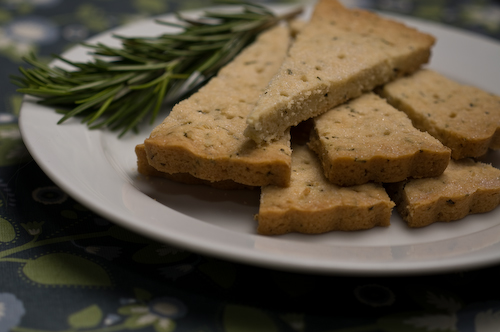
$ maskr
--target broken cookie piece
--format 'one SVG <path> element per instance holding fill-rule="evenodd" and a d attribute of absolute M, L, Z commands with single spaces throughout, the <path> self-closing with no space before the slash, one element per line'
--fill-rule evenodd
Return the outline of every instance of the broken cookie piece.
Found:
<path fill-rule="evenodd" d="M 258 226 L 257 230 L 259 234 L 270 235 L 275 235 L 293 232 L 315 234 L 333 231 L 350 231 L 368 229 L 377 226 L 389 226 L 392 209 L 394 205 L 381 185 L 373 183 L 350 187 L 340 187 L 331 183 L 324 177 L 321 166 L 314 153 L 304 145 L 294 145 L 292 156 L 292 173 L 290 186 L 285 188 L 277 186 L 266 186 L 262 188 L 259 211 L 257 216 Z"/>
<path fill-rule="evenodd" d="M 495 209 L 500 203 L 500 170 L 495 168 L 488 164 L 477 162 L 467 158 L 457 161 L 451 160 L 449 166 L 441 176 L 433 178 L 408 180 L 400 183 L 387 185 L 388 192 L 396 204 L 397 211 L 410 227 L 422 227 L 437 222 L 446 222 L 461 219 L 470 214 L 484 213 Z"/>
<path fill-rule="evenodd" d="M 452 149 L 452 158 L 457 159 L 482 156 L 490 149 L 500 149 L 500 97 L 475 87 L 464 85 L 447 78 L 436 72 L 428 69 L 419 71 L 408 77 L 401 78 L 384 86 L 379 93 L 388 100 L 388 102 L 408 115 L 416 127 L 429 133 L 438 139 L 445 145 Z"/>
<path fill-rule="evenodd" d="M 291 151 L 289 134 L 285 134 L 280 140 L 260 146 L 242 134 L 246 126 L 246 117 L 256 104 L 259 96 L 281 65 L 290 44 L 290 32 L 287 27 L 279 26 L 262 33 L 255 42 L 242 51 L 235 59 L 220 70 L 217 76 L 213 78 L 197 92 L 176 105 L 164 121 L 154 129 L 144 143 L 149 165 L 161 172 L 173 174 L 187 173 L 196 178 L 209 181 L 213 183 L 228 180 L 250 186 L 260 186 L 270 184 L 285 186 L 289 183 L 290 173 Z"/>
<path fill-rule="evenodd" d="M 317 154 L 322 164 L 325 175 L 332 183 L 342 186 L 348 186 L 362 184 L 370 181 L 379 182 L 398 182 L 410 178 L 434 177 L 442 174 L 446 168 L 450 159 L 450 150 L 429 134 L 414 128 L 410 120 L 406 114 L 395 109 L 380 97 L 373 93 L 367 93 L 358 98 L 337 107 L 313 119 L 314 125 L 309 145 Z"/>
<path fill-rule="evenodd" d="M 272 80 L 247 119 L 246 135 L 257 142 L 270 141 L 282 136 L 288 128 L 308 119 L 316 116 L 348 100 L 402 75 L 416 71 L 423 64 L 428 62 L 435 39 L 431 36 L 394 21 L 364 10 L 346 8 L 337 0 L 320 0 L 317 4 L 309 23 L 299 32 L 279 72 Z"/>

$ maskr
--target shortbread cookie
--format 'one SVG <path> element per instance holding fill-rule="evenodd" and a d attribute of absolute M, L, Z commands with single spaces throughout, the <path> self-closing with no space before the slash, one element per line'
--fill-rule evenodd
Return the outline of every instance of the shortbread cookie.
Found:
<path fill-rule="evenodd" d="M 463 85 L 447 78 L 431 70 L 422 70 L 410 76 L 399 79 L 384 86 L 380 93 L 394 106 L 408 114 L 417 128 L 428 132 L 452 149 L 452 158 L 457 159 L 468 157 L 478 157 L 485 154 L 490 149 L 500 149 L 500 97 L 489 93 L 475 87 Z"/>
<path fill-rule="evenodd" d="M 310 146 L 318 155 L 321 161 L 325 175 L 332 183 L 343 186 L 362 184 L 370 181 L 381 182 L 398 182 L 410 177 L 416 178 L 437 176 L 443 173 L 447 166 L 450 159 L 450 149 L 444 146 L 432 136 L 413 127 L 411 121 L 406 114 L 395 109 L 380 97 L 373 93 L 368 93 L 335 108 L 313 119 L 314 127 L 311 137 Z"/>
<path fill-rule="evenodd" d="M 446 222 L 460 219 L 470 214 L 483 213 L 495 209 L 500 203 L 500 170 L 495 168 L 488 164 L 473 161 L 468 158 L 457 161 L 452 160 L 448 167 L 442 175 L 434 178 L 410 180 L 386 186 L 391 197 L 396 203 L 398 212 L 410 227 L 423 227 L 435 222 L 442 221 Z"/>
<path fill-rule="evenodd" d="M 431 49 L 435 41 L 434 37 L 417 31 L 402 24 L 366 11 L 344 8 L 337 0 L 319 0 L 310 21 L 297 36 L 279 72 L 272 80 L 247 120 L 248 126 L 244 134 L 257 142 L 269 141 L 283 135 L 287 128 L 325 112 L 331 108 L 404 74 L 413 72 L 429 60 Z"/>
<path fill-rule="evenodd" d="M 213 182 L 196 178 L 188 173 L 174 173 L 172 174 L 158 171 L 153 167 L 149 165 L 144 144 L 138 144 L 135 149 L 137 160 L 137 169 L 139 173 L 148 177 L 159 177 L 181 183 L 197 185 L 204 185 L 219 189 L 229 190 L 242 189 L 254 189 L 255 187 L 245 185 L 229 180 L 215 181 Z"/>
<path fill-rule="evenodd" d="M 324 176 L 315 154 L 304 145 L 294 145 L 292 157 L 292 174 L 290 187 L 266 186 L 262 188 L 259 212 L 256 218 L 258 222 L 258 233 L 266 235 L 275 235 L 294 232 L 315 234 L 338 230 L 343 231 L 350 231 L 368 229 L 377 226 L 389 226 L 392 209 L 394 205 L 381 185 L 371 183 L 352 187 L 340 187 L 330 183 Z"/>
<path fill-rule="evenodd" d="M 157 170 L 166 173 L 188 173 L 197 178 L 207 180 L 211 182 L 229 180 L 247 185 L 256 186 L 271 184 L 286 186 L 289 182 L 290 174 L 291 153 L 289 134 L 284 136 L 278 141 L 261 146 L 243 135 L 247 116 L 252 109 L 269 81 L 278 70 L 286 54 L 290 41 L 289 28 L 280 26 L 263 33 L 258 37 L 257 41 L 243 51 L 229 64 L 220 70 L 219 74 L 192 96 L 176 105 L 166 119 L 153 130 L 149 138 L 144 141 L 149 164 Z"/>

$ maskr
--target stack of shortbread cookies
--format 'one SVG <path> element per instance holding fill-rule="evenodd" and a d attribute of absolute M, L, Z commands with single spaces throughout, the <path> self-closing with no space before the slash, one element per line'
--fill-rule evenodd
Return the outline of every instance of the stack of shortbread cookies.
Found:
<path fill-rule="evenodd" d="M 351 231 L 389 225 L 394 206 L 410 227 L 421 227 L 435 222 L 457 220 L 469 214 L 489 211 L 500 205 L 500 170 L 473 159 L 500 147 L 500 97 L 455 82 L 423 67 L 430 59 L 434 37 L 368 11 L 344 8 L 337 0 L 319 0 L 308 23 L 301 24 L 299 33 L 285 25 L 272 28 L 263 33 L 195 94 L 175 105 L 167 117 L 136 150 L 139 173 L 150 176 L 159 176 L 186 183 L 204 184 L 223 189 L 261 188 L 257 233 L 266 235 L 294 232 L 317 234 L 337 230 Z"/>

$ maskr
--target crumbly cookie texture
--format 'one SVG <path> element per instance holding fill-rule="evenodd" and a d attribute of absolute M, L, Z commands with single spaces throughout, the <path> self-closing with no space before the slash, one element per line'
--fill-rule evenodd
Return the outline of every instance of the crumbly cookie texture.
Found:
<path fill-rule="evenodd" d="M 197 178 L 212 182 L 228 180 L 251 186 L 258 186 L 273 184 L 284 186 L 288 185 L 290 176 L 291 151 L 289 134 L 284 135 L 280 140 L 260 146 L 242 134 L 246 126 L 246 118 L 252 109 L 271 78 L 275 75 L 284 59 L 290 43 L 290 32 L 287 27 L 279 26 L 261 34 L 255 42 L 244 50 L 229 64 L 219 71 L 219 74 L 193 95 L 176 105 L 164 121 L 153 130 L 149 138 L 144 142 L 149 164 L 157 170 L 166 173 L 187 173 Z"/>
<path fill-rule="evenodd" d="M 426 69 L 419 71 L 408 77 L 401 78 L 384 86 L 380 91 L 381 95 L 397 108 L 407 113 L 416 127 L 429 133 L 438 139 L 445 145 L 452 149 L 452 159 L 458 159 L 469 157 L 478 157 L 483 155 L 490 149 L 500 149 L 500 97 L 484 91 L 478 88 L 464 85 L 449 79 L 434 71 Z"/>
<path fill-rule="evenodd" d="M 227 190 L 246 189 L 255 189 L 256 187 L 244 185 L 230 180 L 214 181 L 210 181 L 197 178 L 188 173 L 171 173 L 162 172 L 157 170 L 149 164 L 144 144 L 139 144 L 135 147 L 135 151 L 137 158 L 137 169 L 140 174 L 149 177 L 158 177 L 182 183 L 196 185 L 204 185 L 219 189 Z"/>
<path fill-rule="evenodd" d="M 248 117 L 245 135 L 258 142 L 269 141 L 281 137 L 289 127 L 325 112 L 333 107 L 372 89 L 401 75 L 416 71 L 423 64 L 428 62 L 435 38 L 399 23 L 366 11 L 345 8 L 337 0 L 319 0 L 310 21 L 297 36 L 279 72 L 272 80 L 255 107 Z"/>
<path fill-rule="evenodd" d="M 430 135 L 415 128 L 406 114 L 397 110 L 380 97 L 373 93 L 367 93 L 359 97 L 337 107 L 313 119 L 314 125 L 309 145 L 318 155 L 321 161 L 325 175 L 332 183 L 343 186 L 362 184 L 370 181 L 381 182 L 398 182 L 410 178 L 432 177 L 441 175 L 446 168 L 450 159 L 450 149 L 444 146 L 436 139 Z"/>
<path fill-rule="evenodd" d="M 373 183 L 350 187 L 340 187 L 331 183 L 324 177 L 321 166 L 314 153 L 304 145 L 294 145 L 292 157 L 292 173 L 290 187 L 266 186 L 262 188 L 259 211 L 256 217 L 258 224 L 257 230 L 259 234 L 270 235 L 276 235 L 294 232 L 315 234 L 333 231 L 352 231 L 372 228 L 376 226 L 389 226 L 392 209 L 394 205 L 382 186 Z"/>
<path fill-rule="evenodd" d="M 441 176 L 427 179 L 414 179 L 395 184 L 386 185 L 391 198 L 395 201 L 398 212 L 410 227 L 423 227 L 435 222 L 446 222 L 461 219 L 470 214 L 483 213 L 495 209 L 500 203 L 500 170 L 495 168 L 488 164 L 476 162 L 468 158 L 456 161 L 451 159 L 449 166 Z"/>

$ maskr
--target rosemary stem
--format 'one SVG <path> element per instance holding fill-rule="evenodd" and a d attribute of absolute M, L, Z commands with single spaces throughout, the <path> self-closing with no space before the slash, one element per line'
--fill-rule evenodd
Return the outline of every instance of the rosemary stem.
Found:
<path fill-rule="evenodd" d="M 113 130 L 120 130 L 120 137 L 130 130 L 135 130 L 146 115 L 151 115 L 151 124 L 158 114 L 165 100 L 175 100 L 217 73 L 220 68 L 230 61 L 262 31 L 284 20 L 289 20 L 303 11 L 299 8 L 278 16 L 262 5 L 243 0 L 217 0 L 215 2 L 239 6 L 239 11 L 210 11 L 196 19 L 176 15 L 180 22 L 157 22 L 175 28 L 174 33 L 166 33 L 156 37 L 127 37 L 115 36 L 123 43 L 118 49 L 101 43 L 83 45 L 91 50 L 92 59 L 85 62 L 77 62 L 55 54 L 54 59 L 70 66 L 71 70 L 43 63 L 33 54 L 22 59 L 32 68 L 19 68 L 20 76 L 11 76 L 12 83 L 18 86 L 18 92 L 37 97 L 40 104 L 55 107 L 57 112 L 63 114 L 58 123 L 62 123 L 71 117 L 81 116 L 90 129 L 107 127 Z"/>

